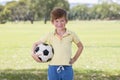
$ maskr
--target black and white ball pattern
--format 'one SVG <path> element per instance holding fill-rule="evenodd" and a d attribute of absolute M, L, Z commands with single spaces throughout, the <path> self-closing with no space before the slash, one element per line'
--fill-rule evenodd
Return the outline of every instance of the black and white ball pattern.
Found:
<path fill-rule="evenodd" d="M 40 56 L 38 58 L 43 62 L 47 62 L 51 60 L 54 54 L 54 51 L 52 46 L 48 44 L 42 43 L 38 45 L 35 50 L 35 54 L 38 54 Z"/>

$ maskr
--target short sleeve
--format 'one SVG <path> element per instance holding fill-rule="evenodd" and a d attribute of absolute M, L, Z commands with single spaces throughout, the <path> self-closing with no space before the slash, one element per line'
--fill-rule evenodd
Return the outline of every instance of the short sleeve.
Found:
<path fill-rule="evenodd" d="M 45 35 L 40 38 L 40 41 L 44 43 L 49 43 L 50 35 L 50 33 L 49 33 Z"/>
<path fill-rule="evenodd" d="M 72 35 L 74 44 L 75 43 L 76 44 L 80 42 L 80 40 L 78 36 L 73 32 Z"/>

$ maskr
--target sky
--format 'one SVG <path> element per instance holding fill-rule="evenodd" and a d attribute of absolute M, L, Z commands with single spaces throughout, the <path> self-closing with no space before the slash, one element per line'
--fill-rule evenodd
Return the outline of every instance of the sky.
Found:
<path fill-rule="evenodd" d="M 96 4 L 100 1 L 98 0 L 68 0 L 70 4 L 71 3 L 85 3 Z M 120 0 L 112 0 L 112 1 L 120 4 Z M 105 1 L 110 1 L 108 0 L 102 0 Z"/>
<path fill-rule="evenodd" d="M 0 0 L 0 2 L 4 2 L 13 1 L 15 0 Z"/>
<path fill-rule="evenodd" d="M 95 4 L 99 1 L 97 0 L 67 0 L 71 3 L 90 3 Z"/>
<path fill-rule="evenodd" d="M 0 0 L 0 4 L 5 4 L 6 2 L 13 1 L 18 1 L 16 0 Z"/>

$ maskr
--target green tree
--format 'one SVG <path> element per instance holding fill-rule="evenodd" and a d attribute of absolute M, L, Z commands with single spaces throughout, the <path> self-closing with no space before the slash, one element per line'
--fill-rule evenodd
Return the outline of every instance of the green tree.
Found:
<path fill-rule="evenodd" d="M 0 24 L 2 24 L 6 23 L 6 17 L 4 11 L 4 6 L 0 5 Z"/>
<path fill-rule="evenodd" d="M 4 12 L 8 17 L 9 20 L 13 20 L 17 15 L 16 14 L 17 8 L 16 10 L 17 2 L 15 1 L 11 1 L 13 2 L 8 2 L 5 6 Z"/>
<path fill-rule="evenodd" d="M 116 3 L 111 3 L 113 4 L 110 4 L 109 10 L 109 14 L 108 15 L 110 19 L 120 19 L 120 5 Z"/>
<path fill-rule="evenodd" d="M 49 21 L 49 16 L 51 15 L 49 15 L 51 10 L 55 7 L 61 7 L 67 10 L 69 10 L 69 5 L 68 1 L 64 0 L 46 0 L 48 1 L 42 0 L 27 0 L 27 2 L 29 6 L 30 11 L 33 13 L 34 13 L 35 19 L 39 20 L 40 19 L 44 19 L 45 24 L 48 19 Z"/>
<path fill-rule="evenodd" d="M 73 19 L 84 20 L 88 18 L 88 7 L 85 5 L 78 5 L 74 7 L 73 7 L 70 12 L 69 15 L 74 17 L 73 18 Z"/>

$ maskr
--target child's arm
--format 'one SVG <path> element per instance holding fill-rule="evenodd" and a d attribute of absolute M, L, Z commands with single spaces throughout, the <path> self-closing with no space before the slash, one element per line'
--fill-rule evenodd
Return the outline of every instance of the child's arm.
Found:
<path fill-rule="evenodd" d="M 73 64 L 79 57 L 82 52 L 83 48 L 83 46 L 81 42 L 77 43 L 77 45 L 78 49 L 74 57 L 70 60 L 70 64 Z"/>
<path fill-rule="evenodd" d="M 32 54 L 31 55 L 35 61 L 40 62 L 42 61 L 39 59 L 37 54 L 35 54 L 35 49 L 38 44 L 42 43 L 40 40 L 39 42 L 35 42 L 33 45 L 32 50 Z"/>

